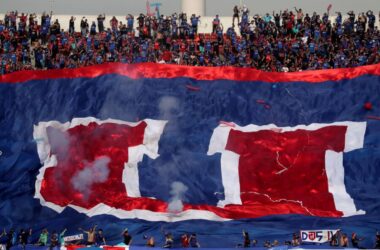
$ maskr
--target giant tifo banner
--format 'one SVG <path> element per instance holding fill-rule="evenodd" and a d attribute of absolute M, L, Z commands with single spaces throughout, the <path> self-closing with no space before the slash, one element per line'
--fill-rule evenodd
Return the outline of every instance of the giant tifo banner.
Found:
<path fill-rule="evenodd" d="M 364 235 L 373 235 L 380 226 L 380 97 L 380 65 L 375 65 L 350 69 L 285 73 L 267 73 L 251 69 L 192 67 L 152 64 L 106 64 L 87 68 L 44 71 L 28 71 L 5 75 L 0 78 L 0 166 L 1 186 L 0 199 L 1 227 L 28 227 L 58 229 L 68 227 L 68 235 L 78 234 L 77 227 L 85 228 L 97 224 L 103 229 L 109 242 L 117 243 L 122 240 L 120 234 L 124 228 L 129 228 L 135 244 L 145 244 L 144 234 L 154 236 L 158 242 L 162 241 L 164 232 L 172 232 L 176 238 L 183 233 L 197 233 L 201 246 L 233 247 L 242 241 L 241 229 L 248 231 L 253 239 L 282 241 L 291 239 L 291 234 L 302 229 L 340 229 Z"/>

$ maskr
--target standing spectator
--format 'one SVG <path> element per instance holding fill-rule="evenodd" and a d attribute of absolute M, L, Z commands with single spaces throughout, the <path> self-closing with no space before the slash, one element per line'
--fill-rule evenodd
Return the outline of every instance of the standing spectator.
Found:
<path fill-rule="evenodd" d="M 346 234 L 343 234 L 340 240 L 340 246 L 343 247 L 349 247 L 348 238 Z"/>
<path fill-rule="evenodd" d="M 148 247 L 155 247 L 155 244 L 154 237 L 150 236 L 152 237 L 148 237 L 146 245 Z"/>
<path fill-rule="evenodd" d="M 92 36 L 96 35 L 96 24 L 94 20 L 91 25 L 90 31 L 90 35 Z"/>
<path fill-rule="evenodd" d="M 69 32 L 70 34 L 74 34 L 75 30 L 75 22 L 76 18 L 72 16 L 71 17 L 69 23 Z"/>
<path fill-rule="evenodd" d="M 67 230 L 65 227 L 64 231 L 63 229 L 59 235 L 59 242 L 60 246 L 64 246 L 65 244 L 64 240 L 64 236 Z"/>
<path fill-rule="evenodd" d="M 237 19 L 237 24 L 241 23 L 240 22 L 239 15 L 240 11 L 237 5 L 235 5 L 233 9 L 233 14 L 232 27 L 235 27 L 235 19 Z"/>
<path fill-rule="evenodd" d="M 171 248 L 173 247 L 173 243 L 174 243 L 172 234 L 169 233 L 165 235 L 165 243 L 163 247 L 164 248 Z"/>
<path fill-rule="evenodd" d="M 95 234 L 97 232 L 95 232 L 97 225 L 94 225 L 94 226 L 87 231 L 86 231 L 81 228 L 78 229 L 81 231 L 82 231 L 87 234 L 87 241 L 86 245 L 90 245 L 91 246 L 95 244 L 95 239 L 96 241 Z"/>
<path fill-rule="evenodd" d="M 126 228 L 123 233 L 123 240 L 124 244 L 129 246 L 129 244 L 130 246 L 132 242 L 132 238 L 128 231 L 128 229 Z"/>
<path fill-rule="evenodd" d="M 368 19 L 368 28 L 373 30 L 375 27 L 376 18 L 374 14 L 373 15 L 373 11 L 367 11 L 366 15 Z"/>
<path fill-rule="evenodd" d="M 293 233 L 291 244 L 293 246 L 299 246 L 300 244 L 299 235 L 295 233 Z"/>
<path fill-rule="evenodd" d="M 98 233 L 96 235 L 96 244 L 97 246 L 101 246 L 106 245 L 106 240 L 102 229 L 98 229 Z"/>
<path fill-rule="evenodd" d="M 118 21 L 116 17 L 114 15 L 113 17 L 110 21 L 111 29 L 113 33 L 116 33 L 118 28 Z"/>
<path fill-rule="evenodd" d="M 339 242 L 338 241 L 340 234 L 340 230 L 339 230 L 334 234 L 332 236 L 330 242 L 330 246 L 339 246 Z"/>
<path fill-rule="evenodd" d="M 59 239 L 58 235 L 56 231 L 53 231 L 50 238 L 50 250 L 51 250 L 56 247 L 59 246 Z"/>
<path fill-rule="evenodd" d="M 190 19 L 193 30 L 195 33 L 196 35 L 198 32 L 198 25 L 200 21 L 200 16 L 195 16 L 197 15 L 193 14 Z"/>
<path fill-rule="evenodd" d="M 19 235 L 19 240 L 20 244 L 24 246 L 28 244 L 29 242 L 29 238 L 32 234 L 32 230 L 31 228 L 28 230 L 22 230 L 20 236 Z"/>
<path fill-rule="evenodd" d="M 373 248 L 377 249 L 380 249 L 380 232 L 377 232 L 376 234 L 375 243 L 375 247 Z"/>
<path fill-rule="evenodd" d="M 298 9 L 295 7 L 294 7 L 297 14 L 297 23 L 300 24 L 302 23 L 304 15 L 302 9 L 300 9 L 302 8 Z"/>
<path fill-rule="evenodd" d="M 130 14 L 128 14 L 127 18 L 126 16 L 127 24 L 127 28 L 128 32 L 132 32 L 133 31 L 134 21 L 134 16 Z"/>
<path fill-rule="evenodd" d="M 220 21 L 218 13 L 213 20 L 212 25 L 213 29 L 212 27 L 212 33 L 216 33 L 217 28 L 220 26 Z"/>
<path fill-rule="evenodd" d="M 243 231 L 243 247 L 246 248 L 250 247 L 250 238 L 248 232 L 247 233 L 244 229 Z"/>
<path fill-rule="evenodd" d="M 87 35 L 87 24 L 88 26 L 87 22 L 87 19 L 83 16 L 80 24 L 81 32 L 81 33 L 83 37 Z"/>
<path fill-rule="evenodd" d="M 200 248 L 200 245 L 197 239 L 197 237 L 195 233 L 193 233 L 190 237 L 189 239 L 190 247 L 195 248 Z"/>
<path fill-rule="evenodd" d="M 355 248 L 362 248 L 359 245 L 359 241 L 362 241 L 363 239 L 364 238 L 359 238 L 355 232 L 353 233 L 352 234 L 351 239 L 352 247 Z"/>
<path fill-rule="evenodd" d="M 104 30 L 104 21 L 106 17 L 106 15 L 105 14 L 101 15 L 99 14 L 98 18 L 97 16 L 97 21 L 98 29 L 99 33 L 102 33 Z"/>
<path fill-rule="evenodd" d="M 6 237 L 6 250 L 10 250 L 10 249 L 14 244 L 14 236 L 15 234 L 14 229 L 10 229 L 7 234 L 6 232 L 5 234 L 5 228 L 4 230 L 4 234 Z"/>
<path fill-rule="evenodd" d="M 183 248 L 188 248 L 189 246 L 189 236 L 187 234 L 183 234 L 181 237 L 181 244 Z"/>
<path fill-rule="evenodd" d="M 43 229 L 40 235 L 38 240 L 37 245 L 42 246 L 47 246 L 48 238 L 48 231 L 45 227 L 45 229 Z"/>

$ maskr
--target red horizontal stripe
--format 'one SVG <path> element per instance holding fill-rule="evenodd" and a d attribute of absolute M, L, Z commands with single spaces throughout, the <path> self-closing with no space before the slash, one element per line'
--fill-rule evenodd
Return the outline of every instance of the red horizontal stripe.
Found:
<path fill-rule="evenodd" d="M 92 78 L 108 74 L 116 74 L 126 76 L 133 79 L 144 78 L 169 78 L 186 77 L 201 80 L 211 80 L 222 79 L 238 81 L 259 81 L 272 83 L 279 82 L 301 82 L 318 83 L 328 81 L 337 81 L 345 79 L 351 79 L 363 75 L 368 74 L 380 76 L 380 64 L 352 68 L 294 72 L 290 73 L 274 72 L 264 72 L 256 69 L 248 68 L 224 67 L 201 67 L 148 63 L 132 64 L 110 63 L 73 69 L 49 70 L 32 70 L 16 72 L 0 76 L 0 83 L 20 83 L 32 80 L 54 79 L 65 78 Z"/>

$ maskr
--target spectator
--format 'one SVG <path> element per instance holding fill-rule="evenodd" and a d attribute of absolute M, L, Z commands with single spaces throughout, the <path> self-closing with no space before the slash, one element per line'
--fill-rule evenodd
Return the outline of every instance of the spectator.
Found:
<path fill-rule="evenodd" d="M 378 231 L 376 234 L 375 243 L 375 247 L 373 248 L 377 249 L 380 249 L 380 234 Z"/>
<path fill-rule="evenodd" d="M 243 247 L 246 248 L 250 247 L 250 238 L 248 232 L 247 232 L 243 230 Z"/>
<path fill-rule="evenodd" d="M 6 245 L 6 250 L 8 250 L 15 244 L 14 240 L 14 238 L 15 232 L 14 234 L 14 229 L 10 229 L 7 234 L 4 228 L 4 232 L 1 234 L 4 236 L 6 236 L 6 242 L 5 247 Z"/>
<path fill-rule="evenodd" d="M 59 246 L 59 239 L 58 235 L 56 231 L 53 231 L 50 238 L 50 249 L 52 249 L 58 246 Z"/>
<path fill-rule="evenodd" d="M 183 234 L 181 237 L 181 244 L 183 248 L 188 248 L 189 246 L 189 236 L 187 234 Z"/>
<path fill-rule="evenodd" d="M 190 19 L 192 27 L 194 33 L 197 34 L 198 32 L 198 25 L 200 21 L 200 16 L 195 16 L 197 15 L 193 14 Z"/>
<path fill-rule="evenodd" d="M 64 231 L 63 229 L 59 235 L 59 242 L 60 246 L 64 246 L 65 244 L 64 240 L 64 236 L 67 230 L 65 227 Z"/>
<path fill-rule="evenodd" d="M 233 9 L 233 15 L 232 26 L 235 27 L 235 19 L 237 19 L 237 23 L 239 24 L 240 22 L 239 15 L 240 11 L 237 5 L 235 5 Z"/>
<path fill-rule="evenodd" d="M 165 236 L 165 243 L 163 247 L 164 248 L 171 248 L 173 247 L 173 243 L 174 243 L 172 234 L 168 233 Z"/>
<path fill-rule="evenodd" d="M 154 236 L 153 238 L 152 236 L 148 238 L 147 241 L 146 246 L 149 247 L 155 247 L 155 245 Z"/>
<path fill-rule="evenodd" d="M 97 246 L 101 246 L 106 245 L 106 240 L 102 229 L 98 229 L 98 231 L 96 235 L 96 244 Z"/>
<path fill-rule="evenodd" d="M 352 233 L 351 239 L 352 247 L 354 248 L 358 248 L 356 249 L 362 248 L 359 246 L 359 242 L 363 240 L 363 238 L 359 238 L 356 233 Z"/>
<path fill-rule="evenodd" d="M 82 231 L 87 234 L 87 240 L 86 245 L 87 245 L 91 246 L 95 244 L 96 239 L 95 234 L 96 236 L 96 230 L 95 232 L 97 225 L 94 225 L 94 226 L 87 231 L 86 231 L 81 228 L 78 229 L 81 231 Z"/>
<path fill-rule="evenodd" d="M 87 35 L 88 26 L 87 19 L 84 17 L 83 16 L 80 24 L 81 29 L 81 33 L 83 37 Z"/>
<path fill-rule="evenodd" d="M 131 234 L 130 236 L 127 228 L 126 228 L 123 233 L 123 240 L 124 244 L 129 246 L 130 244 L 131 246 L 132 240 Z"/>
<path fill-rule="evenodd" d="M 48 238 L 48 234 L 49 234 L 47 229 L 45 229 L 47 228 L 43 229 L 39 237 L 37 244 L 39 246 L 47 246 Z"/>
<path fill-rule="evenodd" d="M 340 234 L 340 230 L 339 230 L 334 234 L 332 236 L 330 242 L 330 246 L 339 246 L 339 242 L 338 241 Z"/>
<path fill-rule="evenodd" d="M 190 236 L 189 241 L 189 243 L 191 248 L 200 248 L 200 245 L 197 239 L 197 235 L 194 233 Z"/>
<path fill-rule="evenodd" d="M 213 34 L 198 35 L 198 25 L 201 18 L 192 16 L 189 23 L 186 13 L 174 14 L 170 16 L 147 17 L 142 14 L 137 18 L 137 27 L 134 27 L 134 17 L 128 14 L 126 24 L 112 17 L 109 30 L 104 27 L 105 15 L 99 15 L 97 23 L 91 25 L 90 31 L 85 16 L 81 21 L 81 34 L 75 34 L 74 20 L 69 21 L 69 31 L 62 31 L 58 19 L 51 24 L 52 14 L 43 13 L 39 24 L 35 14 L 18 14 L 14 11 L 8 12 L 0 22 L 0 75 L 26 69 L 50 69 L 71 68 L 117 61 L 125 63 L 146 62 L 157 62 L 201 66 L 223 66 L 252 67 L 260 70 L 289 72 L 296 71 L 349 67 L 380 63 L 379 42 L 380 33 L 376 26 L 372 29 L 374 17 L 373 12 L 361 13 L 357 16 L 350 10 L 348 19 L 344 20 L 339 12 L 335 21 L 329 21 L 328 12 L 320 16 L 315 12 L 311 17 L 306 12 L 304 17 L 301 9 L 295 8 L 295 14 L 288 10 L 261 17 L 255 14 L 250 21 L 248 15 L 249 11 L 246 6 L 238 10 L 242 17 L 239 21 L 240 36 L 234 30 L 233 24 L 225 30 L 217 15 L 213 21 Z"/>
<path fill-rule="evenodd" d="M 293 246 L 299 246 L 300 244 L 300 238 L 298 234 L 294 233 L 293 234 L 291 244 Z"/>
<path fill-rule="evenodd" d="M 340 240 L 340 246 L 343 247 L 349 247 L 348 238 L 346 234 L 342 234 L 342 236 Z"/>
<path fill-rule="evenodd" d="M 99 34 L 100 33 L 104 32 L 104 21 L 106 17 L 106 16 L 104 13 L 103 15 L 99 15 L 97 18 L 97 22 Z"/>
<path fill-rule="evenodd" d="M 220 22 L 219 15 L 216 15 L 214 19 L 213 20 L 212 25 L 213 29 L 212 27 L 212 33 L 215 33 L 218 27 L 219 29 L 220 25 Z"/>
<path fill-rule="evenodd" d="M 71 17 L 69 23 L 69 32 L 71 35 L 74 34 L 75 30 L 75 22 L 76 18 L 72 16 Z"/>
<path fill-rule="evenodd" d="M 29 238 L 32 234 L 32 230 L 31 228 L 28 230 L 21 229 L 19 237 L 19 243 L 23 246 L 25 247 L 29 242 Z"/>

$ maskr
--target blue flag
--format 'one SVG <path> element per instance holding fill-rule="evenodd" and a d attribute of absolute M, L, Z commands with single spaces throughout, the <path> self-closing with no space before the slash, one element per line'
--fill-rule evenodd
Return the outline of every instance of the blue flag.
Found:
<path fill-rule="evenodd" d="M 266 73 L 251 69 L 192 67 L 151 64 L 106 64 L 87 68 L 46 71 L 25 71 L 0 77 L 0 148 L 1 184 L 0 227 L 28 228 L 58 230 L 68 227 L 68 234 L 76 234 L 79 227 L 86 228 L 96 224 L 103 229 L 108 243 L 115 244 L 122 241 L 121 233 L 126 227 L 134 238 L 133 244 L 144 245 L 147 236 L 154 236 L 158 245 L 163 244 L 165 233 L 173 233 L 178 248 L 181 243 L 180 238 L 183 233 L 196 233 L 202 247 L 234 247 L 242 242 L 242 229 L 262 244 L 265 240 L 290 240 L 293 233 L 303 230 L 341 229 L 347 233 L 357 232 L 360 236 L 367 236 L 363 244 L 372 247 L 372 238 L 380 224 L 380 187 L 378 183 L 380 156 L 379 146 L 380 140 L 380 66 L 376 65 L 349 69 L 287 73 Z"/>

